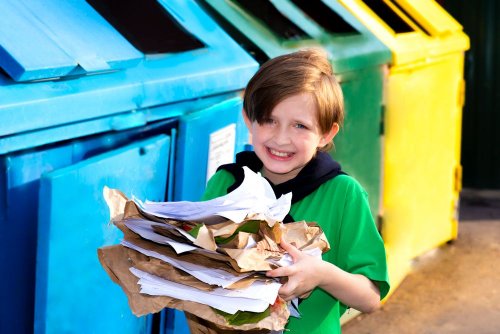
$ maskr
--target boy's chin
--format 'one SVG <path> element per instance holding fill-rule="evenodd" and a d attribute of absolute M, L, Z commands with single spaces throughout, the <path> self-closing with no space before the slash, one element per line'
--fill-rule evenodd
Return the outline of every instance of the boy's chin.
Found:
<path fill-rule="evenodd" d="M 292 173 L 292 170 L 288 169 L 273 169 L 265 168 L 268 170 L 266 171 L 275 175 L 280 175 L 284 176 Z"/>
<path fill-rule="evenodd" d="M 294 169 L 286 168 L 288 169 L 278 168 L 266 168 L 264 175 L 265 176 L 274 183 L 282 183 L 294 178 L 300 171 L 300 169 Z"/>

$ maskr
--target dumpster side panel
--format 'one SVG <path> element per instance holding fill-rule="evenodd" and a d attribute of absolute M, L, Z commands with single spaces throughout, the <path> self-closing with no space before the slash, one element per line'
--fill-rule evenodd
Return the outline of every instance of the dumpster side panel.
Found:
<path fill-rule="evenodd" d="M 460 168 L 460 136 L 463 83 L 462 77 L 463 65 L 463 54 L 456 54 L 434 59 L 423 66 L 401 68 L 393 67 L 389 78 L 390 89 L 387 98 L 385 145 L 384 222 L 382 233 L 387 246 L 400 254 L 389 254 L 389 258 L 396 256 L 411 259 L 456 237 L 457 231 L 457 218 L 456 214 L 460 184 L 459 174 Z"/>
<path fill-rule="evenodd" d="M 168 163 L 169 137 L 161 135 L 83 161 L 72 166 L 48 173 L 41 179 L 38 238 L 35 327 L 36 333 L 75 332 L 114 333 L 119 332 L 135 333 L 146 332 L 146 317 L 138 318 L 131 314 L 125 295 L 120 288 L 109 279 L 99 263 L 96 251 L 98 247 L 119 243 L 121 232 L 115 227 L 109 224 L 109 213 L 102 194 L 103 186 L 120 189 L 130 196 L 155 200 L 164 200 Z"/>
<path fill-rule="evenodd" d="M 384 75 L 382 66 L 378 66 L 359 71 L 342 74 L 340 78 L 345 101 L 345 108 L 346 112 L 345 123 L 338 136 L 334 139 L 335 147 L 330 154 L 341 163 L 343 170 L 357 179 L 368 193 L 372 214 L 376 218 L 379 213 L 379 209 L 381 186 L 381 136 L 382 102 Z"/>
<path fill-rule="evenodd" d="M 176 174 L 174 200 L 198 201 L 201 197 L 210 176 L 214 174 L 219 165 L 233 162 L 236 153 L 243 150 L 248 140 L 248 133 L 242 117 L 242 100 L 238 97 L 204 110 L 198 111 L 181 117 L 179 130 L 178 151 L 176 163 Z"/>
<path fill-rule="evenodd" d="M 0 280 L 0 294 L 2 302 L 0 306 L 0 333 L 32 333 L 33 329 L 35 289 L 35 275 L 38 219 L 37 215 L 39 203 L 38 198 L 41 175 L 65 167 L 69 166 L 82 160 L 124 145 L 131 141 L 138 140 L 160 133 L 169 133 L 176 124 L 176 120 L 166 120 L 136 129 L 117 132 L 109 132 L 103 135 L 83 138 L 55 146 L 45 146 L 36 150 L 26 150 L 15 153 L 0 156 L 0 225 L 4 232 L 0 236 L 0 244 L 3 248 L 0 252 L 0 259 L 12 275 L 3 275 Z M 10 255 L 16 253 L 16 258 Z"/>
<path fill-rule="evenodd" d="M 39 179 L 40 174 L 68 165 L 71 161 L 71 147 L 67 145 L 39 152 L 29 152 L 19 155 L 6 156 L 0 157 L 0 171 L 2 199 L 0 203 L 0 226 L 3 230 L 0 234 L 0 244 L 2 248 L 0 252 L 0 261 L 4 267 L 11 274 L 2 276 L 0 280 L 0 315 L 0 333 L 32 333 L 35 286 L 35 262 L 36 256 L 38 199 Z M 25 317 L 18 317 L 21 313 Z"/>

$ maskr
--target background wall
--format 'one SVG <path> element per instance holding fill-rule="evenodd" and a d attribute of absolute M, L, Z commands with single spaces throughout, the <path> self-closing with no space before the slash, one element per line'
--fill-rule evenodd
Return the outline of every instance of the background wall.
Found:
<path fill-rule="evenodd" d="M 475 189 L 500 189 L 500 83 L 500 20 L 500 4 L 495 0 L 460 1 L 454 0 L 440 0 L 440 4 L 459 22 L 463 25 L 464 30 L 471 40 L 471 47 L 466 56 L 465 70 L 466 90 L 466 98 L 463 117 L 462 146 L 463 187 Z"/>

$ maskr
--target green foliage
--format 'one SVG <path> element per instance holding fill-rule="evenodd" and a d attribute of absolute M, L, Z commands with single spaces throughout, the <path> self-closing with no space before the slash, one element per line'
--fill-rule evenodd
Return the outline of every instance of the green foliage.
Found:
<path fill-rule="evenodd" d="M 225 238 L 223 237 L 215 237 L 215 240 L 217 244 L 225 244 L 229 242 L 236 237 L 239 232 L 245 232 L 250 233 L 257 234 L 259 230 L 261 221 L 257 220 L 250 220 L 240 225 L 231 236 Z"/>
<path fill-rule="evenodd" d="M 227 313 L 216 309 L 214 309 L 215 312 L 223 316 L 227 320 L 228 324 L 237 326 L 240 325 L 248 324 L 252 323 L 256 323 L 270 315 L 270 306 L 264 311 L 259 313 L 246 311 L 238 311 L 234 314 Z"/>

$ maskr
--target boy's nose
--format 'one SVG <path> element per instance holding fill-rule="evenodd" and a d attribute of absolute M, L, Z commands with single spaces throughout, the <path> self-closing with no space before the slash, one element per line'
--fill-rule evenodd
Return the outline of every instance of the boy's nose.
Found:
<path fill-rule="evenodd" d="M 290 134 L 288 130 L 287 132 L 287 129 L 283 127 L 281 127 L 275 130 L 274 139 L 276 143 L 280 145 L 284 145 L 290 143 Z"/>

